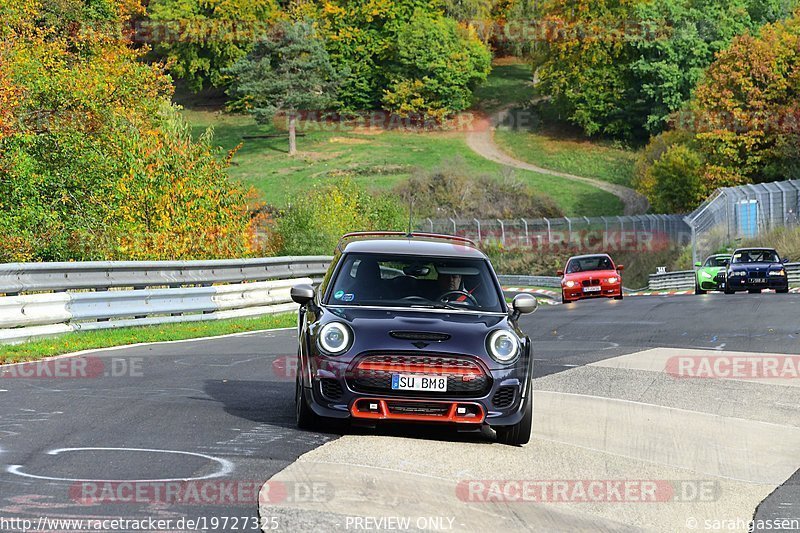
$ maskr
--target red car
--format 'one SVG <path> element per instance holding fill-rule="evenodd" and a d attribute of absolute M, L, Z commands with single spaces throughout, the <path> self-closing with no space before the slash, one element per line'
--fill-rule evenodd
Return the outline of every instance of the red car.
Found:
<path fill-rule="evenodd" d="M 564 271 L 558 271 L 558 275 L 562 277 L 561 283 L 562 289 L 562 303 L 568 303 L 587 298 L 613 298 L 617 300 L 623 300 L 622 283 L 620 272 L 624 269 L 623 265 L 615 266 L 613 260 L 606 254 L 575 256 L 569 259 Z"/>

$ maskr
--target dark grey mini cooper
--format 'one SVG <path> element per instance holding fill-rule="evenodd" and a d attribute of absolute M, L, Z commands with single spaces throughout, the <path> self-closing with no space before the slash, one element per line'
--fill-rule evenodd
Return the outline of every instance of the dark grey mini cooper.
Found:
<path fill-rule="evenodd" d="M 509 310 L 489 259 L 467 239 L 440 235 L 379 232 L 348 234 L 339 242 L 331 265 L 318 290 L 304 284 L 291 290 L 293 300 L 300 304 L 296 412 L 298 427 L 313 428 L 322 418 L 349 419 L 372 424 L 382 421 L 449 424 L 467 427 L 491 426 L 502 443 L 520 445 L 529 442 L 532 423 L 532 358 L 529 338 L 517 326 L 519 315 L 537 310 L 537 300 L 529 295 L 518 295 Z"/>

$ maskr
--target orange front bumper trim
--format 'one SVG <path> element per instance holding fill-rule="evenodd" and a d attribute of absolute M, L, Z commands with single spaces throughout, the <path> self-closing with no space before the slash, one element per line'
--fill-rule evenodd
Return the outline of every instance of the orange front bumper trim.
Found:
<path fill-rule="evenodd" d="M 485 412 L 480 404 L 472 402 L 449 402 L 421 400 L 407 400 L 403 399 L 389 400 L 373 398 L 361 398 L 354 401 L 351 406 L 350 412 L 353 417 L 363 419 L 429 422 L 475 424 L 481 424 L 485 418 Z M 391 407 L 409 404 L 434 404 L 440 407 L 448 407 L 443 414 L 404 413 L 392 412 Z"/>

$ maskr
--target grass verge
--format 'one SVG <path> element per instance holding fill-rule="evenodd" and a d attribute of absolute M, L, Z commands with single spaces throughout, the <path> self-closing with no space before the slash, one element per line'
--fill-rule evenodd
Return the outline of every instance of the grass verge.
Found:
<path fill-rule="evenodd" d="M 69 333 L 56 337 L 32 341 L 16 345 L 0 345 L 0 363 L 10 363 L 37 360 L 46 357 L 93 349 L 97 349 L 151 342 L 172 341 L 216 336 L 268 329 L 296 326 L 297 318 L 295 312 L 276 315 L 269 315 L 261 317 L 189 323 L 169 324 L 164 325 Z"/>
<path fill-rule="evenodd" d="M 476 88 L 473 95 L 473 108 L 488 113 L 492 113 L 510 105 L 523 105 L 530 101 L 534 95 L 534 86 L 532 82 L 532 69 L 530 65 L 511 58 L 505 58 L 494 63 L 491 73 L 485 83 Z"/>
<path fill-rule="evenodd" d="M 499 128 L 495 134 L 495 140 L 504 150 L 518 159 L 552 170 L 583 176 L 630 187 L 634 177 L 634 167 L 637 157 L 637 152 L 630 150 L 616 147 L 611 144 L 574 138 L 549 136 L 542 133 Z"/>

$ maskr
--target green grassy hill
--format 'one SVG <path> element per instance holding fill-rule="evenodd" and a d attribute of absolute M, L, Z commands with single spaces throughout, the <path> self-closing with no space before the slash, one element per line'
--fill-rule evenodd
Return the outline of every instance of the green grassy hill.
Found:
<path fill-rule="evenodd" d="M 474 176 L 487 175 L 500 179 L 510 174 L 553 199 L 568 216 L 618 215 L 622 213 L 622 204 L 615 196 L 588 185 L 528 171 L 512 170 L 476 155 L 466 145 L 464 132 L 415 132 L 403 130 L 336 128 L 328 124 L 299 128 L 304 135 L 298 139 L 299 156 L 288 158 L 285 128 L 259 125 L 249 116 L 189 108 L 183 112 L 197 136 L 210 127 L 214 129 L 214 143 L 227 150 L 240 146 L 230 169 L 231 176 L 256 190 L 264 201 L 276 206 L 285 206 L 293 196 L 321 182 L 346 176 L 368 189 L 385 191 L 417 172 L 458 165 Z M 633 174 L 634 153 L 598 143 L 554 137 L 540 132 L 501 129 L 496 132 L 496 142 L 511 155 L 543 167 L 629 185 Z M 512 60 L 499 60 L 486 83 L 475 92 L 474 113 L 490 113 L 511 105 L 524 105 L 534 94 L 529 66 Z M 273 135 L 269 138 L 245 138 L 259 135 Z"/>
<path fill-rule="evenodd" d="M 258 125 L 248 116 L 227 114 L 219 112 L 185 110 L 184 114 L 198 136 L 210 126 L 214 131 L 214 143 L 227 150 L 242 144 L 232 161 L 231 176 L 256 189 L 265 201 L 277 206 L 287 205 L 291 196 L 321 182 L 346 175 L 368 189 L 387 190 L 419 170 L 430 170 L 451 165 L 457 161 L 474 175 L 489 175 L 499 178 L 511 174 L 537 190 L 553 198 L 568 215 L 621 214 L 622 206 L 617 197 L 587 185 L 561 180 L 531 172 L 506 170 L 503 166 L 481 158 L 472 152 L 465 143 L 463 132 L 418 133 L 401 131 L 367 130 L 357 131 L 305 131 L 306 135 L 298 139 L 299 155 L 293 158 L 287 156 L 287 140 L 284 136 L 264 139 L 243 139 L 247 136 L 280 134 L 278 129 Z"/>

